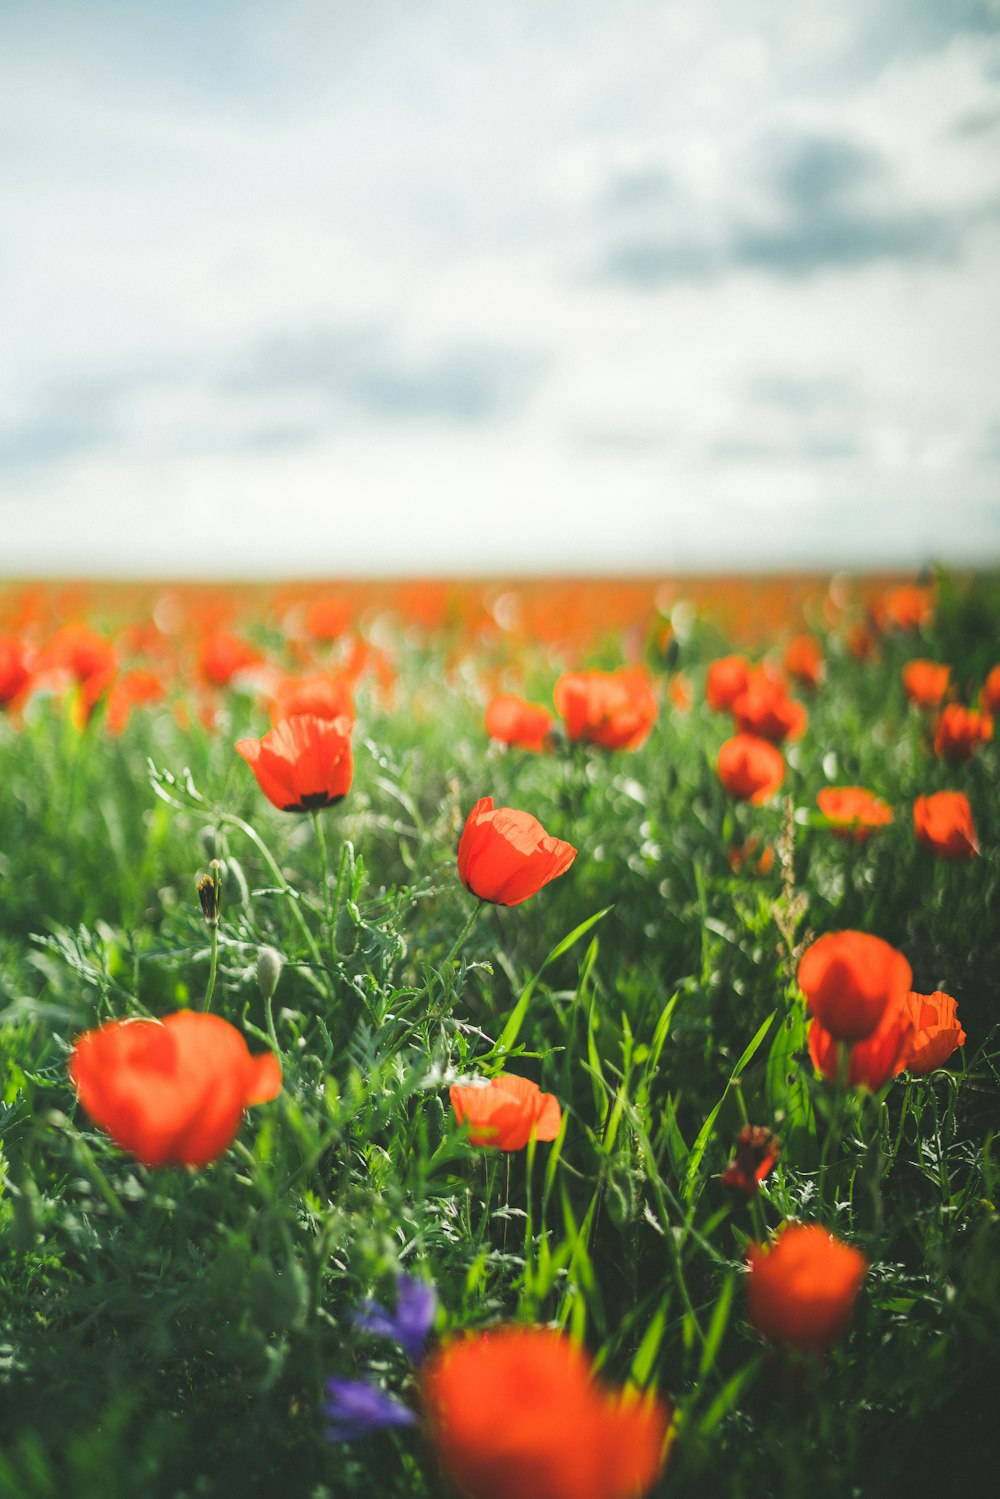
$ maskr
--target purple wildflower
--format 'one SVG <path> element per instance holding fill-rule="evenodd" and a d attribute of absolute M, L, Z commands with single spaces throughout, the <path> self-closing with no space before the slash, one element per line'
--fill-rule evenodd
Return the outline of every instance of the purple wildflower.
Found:
<path fill-rule="evenodd" d="M 353 1316 L 356 1325 L 375 1336 L 391 1339 L 400 1345 L 412 1362 L 418 1363 L 423 1355 L 427 1339 L 437 1311 L 437 1297 L 433 1286 L 401 1274 L 397 1281 L 397 1306 L 394 1314 L 387 1311 L 380 1303 L 367 1299 Z"/>
<path fill-rule="evenodd" d="M 378 1388 L 361 1381 L 331 1378 L 324 1385 L 330 1398 L 322 1408 L 330 1423 L 326 1433 L 327 1440 L 334 1442 L 355 1440 L 375 1431 L 389 1427 L 407 1427 L 415 1424 L 416 1418 L 412 1410 Z"/>

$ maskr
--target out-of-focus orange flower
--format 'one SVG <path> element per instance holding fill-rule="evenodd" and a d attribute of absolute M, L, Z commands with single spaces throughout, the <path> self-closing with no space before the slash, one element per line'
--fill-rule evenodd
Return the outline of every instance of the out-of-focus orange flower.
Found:
<path fill-rule="evenodd" d="M 351 743 L 352 722 L 344 717 L 328 719 L 303 714 L 285 719 L 259 740 L 243 739 L 235 745 L 236 750 L 250 766 L 264 795 L 278 808 L 285 811 L 305 812 L 336 804 L 348 793 L 352 782 L 353 766 Z"/>
<path fill-rule="evenodd" d="M 803 634 L 793 638 L 786 648 L 783 660 L 786 671 L 796 680 L 808 687 L 813 688 L 818 686 L 824 676 L 824 660 L 821 647 L 813 635 Z"/>
<path fill-rule="evenodd" d="M 162 701 L 166 693 L 160 675 L 146 668 L 133 668 L 119 674 L 112 683 L 108 693 L 105 722 L 109 733 L 116 735 L 122 734 L 126 728 L 134 708 Z"/>
<path fill-rule="evenodd" d="M 19 639 L 13 636 L 0 637 L 0 709 L 16 701 L 28 684 L 30 679 L 24 648 Z"/>
<path fill-rule="evenodd" d="M 798 968 L 798 983 L 806 998 L 808 1010 L 835 1039 L 852 1043 L 866 1038 L 876 1030 L 888 1008 L 898 1008 L 912 984 L 912 971 L 905 957 L 887 942 L 868 933 L 849 930 L 826 934 L 815 941 L 804 953 Z"/>
<path fill-rule="evenodd" d="M 906 999 L 905 995 L 890 1000 L 877 1027 L 868 1037 L 851 1044 L 847 1080 L 851 1087 L 863 1086 L 875 1092 L 902 1070 L 913 1031 L 913 1022 L 906 1007 Z M 815 1018 L 808 1030 L 808 1048 L 815 1067 L 830 1081 L 839 1081 L 841 1046 L 847 1044 L 838 1040 Z"/>
<path fill-rule="evenodd" d="M 779 1141 L 768 1127 L 745 1124 L 737 1137 L 735 1155 L 720 1178 L 722 1185 L 748 1196 L 756 1194 L 762 1181 L 768 1176 L 779 1156 Z"/>
<path fill-rule="evenodd" d="M 53 669 L 68 671 L 80 685 L 94 678 L 100 678 L 109 683 L 117 666 L 116 652 L 112 643 L 83 622 L 71 622 L 59 629 L 40 652 L 36 666 L 41 671 Z"/>
<path fill-rule="evenodd" d="M 736 726 L 741 733 L 751 734 L 774 743 L 801 737 L 807 725 L 808 716 L 804 706 L 788 696 L 783 685 L 762 671 L 752 673 L 746 689 L 732 701 L 731 710 Z"/>
<path fill-rule="evenodd" d="M 934 794 L 919 797 L 914 801 L 913 814 L 915 834 L 919 842 L 940 858 L 951 861 L 973 859 L 980 851 L 969 799 L 964 793 L 955 791 L 942 791 Z"/>
<path fill-rule="evenodd" d="M 219 688 L 227 687 L 239 673 L 261 664 L 264 655 L 256 647 L 228 630 L 219 629 L 205 636 L 201 641 L 198 651 L 197 668 L 199 676 L 207 685 Z"/>
<path fill-rule="evenodd" d="M 433 1445 L 451 1482 L 469 1499 L 642 1499 L 663 1469 L 670 1410 L 662 1400 L 630 1390 L 612 1390 L 595 1379 L 587 1356 L 568 1338 L 548 1327 L 502 1326 L 490 1331 L 468 1334 L 446 1341 L 423 1365 L 418 1383 Z"/>
<path fill-rule="evenodd" d="M 566 872 L 578 853 L 572 845 L 548 834 L 540 822 L 527 812 L 507 807 L 495 808 L 492 797 L 484 797 L 477 802 L 468 816 L 460 841 L 457 858 L 459 876 L 466 889 L 481 899 L 496 904 L 511 906 L 528 899 L 547 883 Z"/>
<path fill-rule="evenodd" d="M 329 595 L 312 600 L 307 607 L 305 618 L 306 631 L 314 640 L 331 641 L 345 633 L 351 622 L 351 607 L 347 598 L 342 596 Z"/>
<path fill-rule="evenodd" d="M 290 717 L 306 715 L 329 720 L 343 717 L 353 721 L 355 713 L 351 684 L 345 677 L 329 674 L 303 677 L 285 677 L 275 687 L 270 713 L 272 724 L 276 725 Z"/>
<path fill-rule="evenodd" d="M 727 860 L 733 873 L 739 873 L 745 870 L 751 874 L 766 877 L 771 871 L 774 864 L 774 849 L 769 845 L 762 845 L 758 838 L 751 836 L 741 844 L 731 844 L 727 850 Z"/>
<path fill-rule="evenodd" d="M 251 1055 L 241 1034 L 220 1016 L 183 1010 L 160 1020 L 112 1021 L 78 1038 L 68 1067 L 82 1105 L 91 1119 L 146 1166 L 176 1165 L 205 1166 L 223 1152 L 236 1135 L 245 1107 L 275 1098 L 281 1089 L 281 1069 L 274 1054 Z"/>
<path fill-rule="evenodd" d="M 911 992 L 906 996 L 905 1005 L 913 1026 L 902 1065 L 914 1075 L 923 1076 L 942 1066 L 956 1049 L 964 1045 L 967 1038 L 957 1014 L 957 1002 L 953 997 L 940 990 L 928 995 Z"/>
<path fill-rule="evenodd" d="M 490 738 L 498 742 L 540 753 L 551 746 L 551 737 L 555 721 L 551 713 L 543 706 L 531 703 L 514 694 L 501 694 L 492 698 L 487 707 L 485 717 L 485 727 Z"/>
<path fill-rule="evenodd" d="M 583 740 L 609 750 L 636 749 L 646 740 L 657 718 L 658 705 L 651 681 L 644 669 L 635 667 L 613 672 L 590 671 L 566 673 L 557 680 L 554 691 L 555 706 L 564 723 L 568 739 L 575 741 Z"/>
<path fill-rule="evenodd" d="M 748 1315 L 751 1323 L 767 1340 L 806 1353 L 818 1352 L 836 1342 L 844 1332 L 869 1266 L 864 1254 L 829 1233 L 822 1225 L 790 1223 L 783 1227 L 768 1247 L 753 1243 L 749 1250 Z"/>
<path fill-rule="evenodd" d="M 727 711 L 736 698 L 746 690 L 750 679 L 750 665 L 744 655 L 730 655 L 718 659 L 709 665 L 705 685 L 706 702 L 713 711 Z"/>
<path fill-rule="evenodd" d="M 902 631 L 913 631 L 930 622 L 933 615 L 933 589 L 912 585 L 905 585 L 889 592 L 882 602 L 882 613 L 888 624 Z"/>
<path fill-rule="evenodd" d="M 958 704 L 948 704 L 942 711 L 938 720 L 933 741 L 935 753 L 944 758 L 955 761 L 969 759 L 978 745 L 990 741 L 993 733 L 993 720 L 989 714 L 966 708 Z"/>
<path fill-rule="evenodd" d="M 784 778 L 785 764 L 781 751 L 767 740 L 742 732 L 728 740 L 720 747 L 717 763 L 719 779 L 726 792 L 737 799 L 749 801 L 752 805 L 762 805 L 778 790 Z"/>
<path fill-rule="evenodd" d="M 693 703 L 693 689 L 689 678 L 683 672 L 675 672 L 668 682 L 668 693 L 672 704 L 680 713 L 687 713 L 691 710 Z"/>
<path fill-rule="evenodd" d="M 937 707 L 943 699 L 950 683 L 951 667 L 922 658 L 908 661 L 901 670 L 901 678 L 905 694 L 910 702 L 920 707 L 929 708 Z"/>
<path fill-rule="evenodd" d="M 987 676 L 980 694 L 980 701 L 982 709 L 989 714 L 996 715 L 1000 714 L 1000 664 L 993 667 Z"/>
<path fill-rule="evenodd" d="M 561 1126 L 561 1109 L 555 1095 L 542 1093 L 534 1081 L 515 1075 L 501 1075 L 484 1084 L 452 1085 L 450 1096 L 458 1124 L 469 1124 L 471 1143 L 477 1146 L 491 1146 L 508 1152 L 523 1149 L 533 1133 L 539 1141 L 555 1140 Z"/>
<path fill-rule="evenodd" d="M 870 837 L 873 832 L 893 822 L 893 814 L 890 806 L 865 788 L 849 786 L 824 788 L 817 795 L 817 803 L 822 813 L 830 822 L 835 836 L 862 841 Z"/>

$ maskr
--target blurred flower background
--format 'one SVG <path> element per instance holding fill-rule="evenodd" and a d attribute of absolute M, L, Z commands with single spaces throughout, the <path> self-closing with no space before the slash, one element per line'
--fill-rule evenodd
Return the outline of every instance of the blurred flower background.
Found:
<path fill-rule="evenodd" d="M 4 2 L 0 16 L 0 306 L 0 575 L 54 574 L 234 576 L 683 570 L 687 568 L 885 566 L 995 561 L 1000 555 L 1000 421 L 995 330 L 1000 322 L 1000 12 L 994 0 L 706 0 L 706 4 L 405 0 L 202 0 Z"/>

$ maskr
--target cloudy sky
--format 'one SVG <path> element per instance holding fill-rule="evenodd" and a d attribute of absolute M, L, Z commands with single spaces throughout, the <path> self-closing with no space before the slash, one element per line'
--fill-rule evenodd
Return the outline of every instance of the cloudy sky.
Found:
<path fill-rule="evenodd" d="M 411 0 L 5 0 L 0 3 L 0 574 L 55 573 L 230 575 L 617 570 L 1000 561 L 1000 4 L 993 0 Z"/>

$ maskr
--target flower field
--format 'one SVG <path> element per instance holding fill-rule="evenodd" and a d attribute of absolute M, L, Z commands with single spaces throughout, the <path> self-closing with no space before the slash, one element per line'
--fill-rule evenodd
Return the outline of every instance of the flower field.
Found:
<path fill-rule="evenodd" d="M 1000 744 L 1000 578 L 940 575 L 935 578 L 240 588 L 10 585 L 0 590 L 0 1306 L 0 1499 L 210 1499 L 214 1496 L 463 1496 L 467 1499 L 601 1499 L 989 1494 L 1000 1462 L 1000 1160 Z"/>

